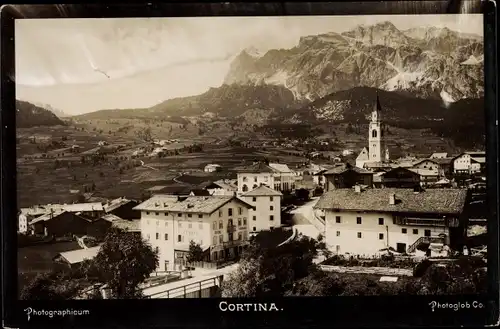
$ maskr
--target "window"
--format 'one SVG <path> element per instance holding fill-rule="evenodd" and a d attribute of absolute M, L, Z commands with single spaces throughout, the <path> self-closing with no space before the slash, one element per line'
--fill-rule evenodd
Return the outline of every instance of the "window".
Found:
<path fill-rule="evenodd" d="M 274 209 L 274 207 L 272 206 L 270 206 L 270 210 L 273 211 Z"/>
<path fill-rule="evenodd" d="M 165 211 L 164 216 L 168 216 L 168 213 L 166 212 Z"/>
<path fill-rule="evenodd" d="M 158 241 L 159 237 L 159 233 L 156 233 L 156 238 Z"/>
<path fill-rule="evenodd" d="M 252 200 L 254 202 L 256 202 L 256 197 L 253 197 Z"/>
<path fill-rule="evenodd" d="M 270 202 L 273 202 L 273 197 L 271 195 L 270 200 Z"/>
<path fill-rule="evenodd" d="M 151 212 L 146 212 L 147 215 L 151 214 L 149 213 Z"/>
<path fill-rule="evenodd" d="M 223 222 L 221 219 L 219 222 L 219 229 L 223 229 Z"/>
<path fill-rule="evenodd" d="M 248 187 L 245 183 L 242 187 L 242 191 L 245 192 L 249 191 L 248 190 Z"/>
<path fill-rule="evenodd" d="M 418 234 L 418 229 L 413 229 L 413 234 L 416 234 L 414 235 Z"/>
<path fill-rule="evenodd" d="M 223 241 L 223 237 L 221 234 L 219 237 L 219 241 L 222 245 Z"/>
<path fill-rule="evenodd" d="M 257 182 L 257 177 L 254 177 L 254 182 Z"/>
<path fill-rule="evenodd" d="M 362 218 L 361 217 L 358 217 L 356 218 L 357 224 L 362 224 Z"/>
<path fill-rule="evenodd" d="M 253 231 L 256 231 L 256 227 L 253 227 Z"/>
<path fill-rule="evenodd" d="M 407 229 L 406 228 L 402 228 L 402 233 L 405 234 L 407 233 Z"/>
<path fill-rule="evenodd" d="M 159 212 L 156 212 L 155 215 L 158 216 L 159 214 Z"/>
<path fill-rule="evenodd" d="M 182 214 L 180 213 L 178 213 L 178 217 L 182 217 Z"/>
<path fill-rule="evenodd" d="M 164 239 L 167 240 L 168 240 L 168 235 L 166 232 L 164 235 Z"/>
<path fill-rule="evenodd" d="M 238 207 L 238 214 L 241 215 L 242 215 L 242 208 L 240 207 Z"/>
<path fill-rule="evenodd" d="M 270 221 L 273 221 L 274 220 L 274 216 L 272 215 L 270 215 Z"/>
<path fill-rule="evenodd" d="M 372 130 L 372 137 L 375 138 L 377 137 L 377 131 L 376 130 Z"/>
<path fill-rule="evenodd" d="M 340 231 L 336 231 L 336 236 L 340 236 Z"/>
<path fill-rule="evenodd" d="M 256 216 L 253 216 L 253 221 L 256 221 Z"/>
<path fill-rule="evenodd" d="M 192 228 L 192 223 L 189 223 L 188 226 L 188 228 Z"/>
<path fill-rule="evenodd" d="M 238 234 L 238 240 L 242 240 L 242 235 L 240 231 Z"/>
<path fill-rule="evenodd" d="M 380 218 L 378 219 L 379 225 L 384 225 L 384 218 Z"/>
<path fill-rule="evenodd" d="M 268 180 L 268 176 L 264 176 L 264 181 L 267 182 Z"/>
<path fill-rule="evenodd" d="M 228 216 L 232 216 L 233 214 L 232 208 L 228 208 Z"/>
<path fill-rule="evenodd" d="M 217 236 L 214 236 L 213 239 L 213 244 L 216 245 L 217 243 Z"/>
<path fill-rule="evenodd" d="M 429 237 L 431 236 L 431 230 L 426 229 L 424 232 L 424 236 Z"/>
<path fill-rule="evenodd" d="M 216 230 L 217 228 L 217 223 L 215 220 L 213 223 L 213 229 Z"/>
<path fill-rule="evenodd" d="M 247 180 L 247 177 L 243 177 L 242 180 L 244 182 L 248 181 Z"/>
<path fill-rule="evenodd" d="M 182 236 L 180 235 L 178 235 L 178 242 L 182 242 Z"/>
<path fill-rule="evenodd" d="M 203 218 L 203 216 L 204 215 L 200 214 L 199 213 L 198 218 Z"/>
<path fill-rule="evenodd" d="M 199 229 L 203 229 L 203 223 L 199 223 Z"/>
<path fill-rule="evenodd" d="M 341 223 L 341 216 L 336 216 L 336 223 Z"/>
<path fill-rule="evenodd" d="M 157 219 L 156 224 L 158 227 L 159 225 L 159 221 Z"/>
<path fill-rule="evenodd" d="M 223 215 L 223 211 L 221 210 L 219 210 L 219 217 L 222 217 Z"/>
<path fill-rule="evenodd" d="M 362 233 L 360 232 L 358 232 L 357 235 L 358 238 L 362 238 Z"/>
<path fill-rule="evenodd" d="M 379 233 L 379 240 L 383 240 L 384 238 L 384 234 L 383 233 Z"/>
<path fill-rule="evenodd" d="M 247 224 L 246 218 L 243 218 L 243 225 L 246 226 Z"/>
<path fill-rule="evenodd" d="M 239 220 L 238 218 L 238 226 L 239 226 L 243 225 L 240 223 L 242 223 L 240 218 Z"/>
<path fill-rule="evenodd" d="M 274 228 L 273 226 L 270 226 L 270 227 L 271 232 Z"/>
<path fill-rule="evenodd" d="M 336 252 L 339 253 L 340 251 L 340 245 L 336 245 Z"/>
<path fill-rule="evenodd" d="M 188 217 L 191 218 L 192 216 L 192 214 L 188 214 Z"/>
<path fill-rule="evenodd" d="M 180 222 L 178 222 L 178 226 L 181 227 L 182 227 L 182 223 Z"/>

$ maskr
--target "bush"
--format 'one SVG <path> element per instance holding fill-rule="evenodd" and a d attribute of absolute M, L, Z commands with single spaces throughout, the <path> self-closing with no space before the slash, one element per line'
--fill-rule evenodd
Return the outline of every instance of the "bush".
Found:
<path fill-rule="evenodd" d="M 432 264 L 432 262 L 427 259 L 425 259 L 419 263 L 414 267 L 413 274 L 414 277 L 422 277 L 427 271 Z"/>

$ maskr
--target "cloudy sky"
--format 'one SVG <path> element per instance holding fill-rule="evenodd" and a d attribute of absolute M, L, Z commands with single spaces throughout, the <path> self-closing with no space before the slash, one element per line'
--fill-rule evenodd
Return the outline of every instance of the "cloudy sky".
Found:
<path fill-rule="evenodd" d="M 129 108 L 148 107 L 170 98 L 199 94 L 211 87 L 220 86 L 233 58 L 245 48 L 252 47 L 264 52 L 274 48 L 293 48 L 301 36 L 332 32 L 344 32 L 360 24 L 369 25 L 388 20 L 401 30 L 423 26 L 447 27 L 456 31 L 482 35 L 482 15 L 428 15 L 424 16 L 347 16 L 243 17 L 167 18 L 105 19 L 33 19 L 16 21 L 16 75 L 18 99 L 47 104 L 71 114 L 78 114 L 108 108 Z"/>

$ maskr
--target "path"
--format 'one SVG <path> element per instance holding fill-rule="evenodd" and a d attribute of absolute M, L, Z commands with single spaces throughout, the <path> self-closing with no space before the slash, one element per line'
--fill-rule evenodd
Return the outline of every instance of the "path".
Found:
<path fill-rule="evenodd" d="M 173 177 L 173 181 L 179 184 L 185 184 L 184 182 L 177 180 L 180 178 L 184 175 L 184 173 L 180 173 L 179 175 L 174 178 Z"/>
<path fill-rule="evenodd" d="M 146 165 L 145 164 L 142 160 L 140 160 L 141 164 L 141 166 L 154 170 L 158 171 L 159 169 Z"/>

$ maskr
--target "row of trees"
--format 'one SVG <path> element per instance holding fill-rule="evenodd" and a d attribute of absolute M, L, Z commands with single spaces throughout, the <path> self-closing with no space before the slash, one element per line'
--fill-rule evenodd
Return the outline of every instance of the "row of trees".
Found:
<path fill-rule="evenodd" d="M 254 239 L 251 244 L 250 248 L 244 252 L 239 268 L 223 282 L 222 293 L 224 297 L 266 297 L 289 296 L 353 296 L 376 295 L 403 295 L 464 294 L 485 293 L 487 289 L 487 278 L 484 263 L 479 263 L 467 258 L 461 259 L 446 266 L 429 265 L 422 277 L 402 279 L 395 283 L 380 282 L 372 276 L 359 274 L 343 274 L 324 272 L 312 262 L 319 255 L 329 256 L 321 236 L 316 240 L 302 236 L 295 240 L 278 248 L 266 249 Z"/>

